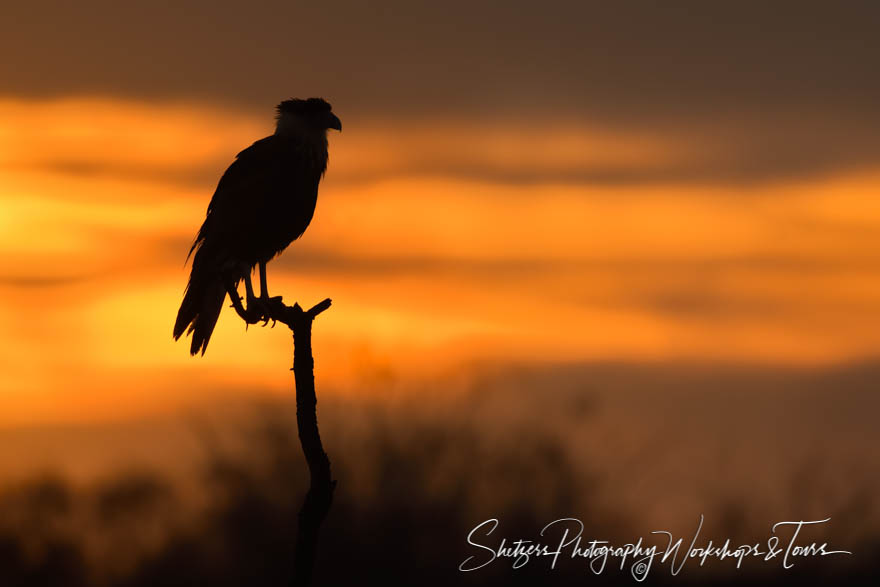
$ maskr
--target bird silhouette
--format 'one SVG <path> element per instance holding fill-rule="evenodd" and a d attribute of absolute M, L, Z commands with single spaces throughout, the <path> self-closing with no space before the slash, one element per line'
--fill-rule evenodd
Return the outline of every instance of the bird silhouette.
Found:
<path fill-rule="evenodd" d="M 277 107 L 277 121 L 275 133 L 258 141 L 238 154 L 221 178 L 208 207 L 207 214 L 187 258 L 194 254 L 191 272 L 173 330 L 175 341 L 186 331 L 192 335 L 190 351 L 191 355 L 204 354 L 228 294 L 237 308 L 242 308 L 237 286 L 243 279 L 246 287 L 248 322 L 268 321 L 269 295 L 266 280 L 266 263 L 302 235 L 311 222 L 316 206 L 319 183 L 326 169 L 328 158 L 327 130 L 332 128 L 341 131 L 341 121 L 331 110 L 331 105 L 320 98 L 283 100 Z M 260 279 L 260 298 L 255 297 L 250 274 L 258 264 Z"/>

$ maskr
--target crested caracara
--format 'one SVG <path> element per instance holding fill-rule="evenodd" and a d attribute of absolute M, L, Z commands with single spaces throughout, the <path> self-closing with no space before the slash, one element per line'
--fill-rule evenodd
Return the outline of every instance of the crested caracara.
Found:
<path fill-rule="evenodd" d="M 205 351 L 227 295 L 240 307 L 237 285 L 245 280 L 248 313 L 256 311 L 266 320 L 269 297 L 266 281 L 266 264 L 306 231 L 315 210 L 319 183 L 328 162 L 327 129 L 341 130 L 341 121 L 331 111 L 330 103 L 318 98 L 285 100 L 277 106 L 277 123 L 275 133 L 258 141 L 240 153 L 222 176 L 208 207 L 207 215 L 190 250 L 193 260 L 190 276 L 172 333 L 176 341 L 185 331 L 192 335 L 190 350 L 192 355 Z M 260 271 L 261 297 L 255 297 L 250 276 L 257 264 Z"/>

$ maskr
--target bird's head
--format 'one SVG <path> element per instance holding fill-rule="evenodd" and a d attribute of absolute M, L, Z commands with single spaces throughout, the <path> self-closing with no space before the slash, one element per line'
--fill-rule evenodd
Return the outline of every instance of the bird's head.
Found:
<path fill-rule="evenodd" d="M 341 122 L 337 116 L 331 112 L 331 104 L 320 98 L 310 98 L 308 99 L 291 99 L 283 101 L 276 107 L 277 113 L 277 119 L 276 134 L 309 134 L 318 132 L 324 133 L 329 129 L 342 130 Z"/>

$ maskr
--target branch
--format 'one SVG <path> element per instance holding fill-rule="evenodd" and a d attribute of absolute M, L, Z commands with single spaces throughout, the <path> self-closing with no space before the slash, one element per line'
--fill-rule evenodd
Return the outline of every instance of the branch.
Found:
<path fill-rule="evenodd" d="M 319 433 L 316 410 L 317 402 L 314 377 L 314 364 L 311 345 L 311 328 L 314 318 L 331 306 L 331 299 L 325 299 L 305 312 L 297 303 L 292 307 L 283 304 L 282 299 L 278 297 L 270 300 L 265 318 L 276 320 L 285 324 L 292 330 L 294 341 L 294 355 L 293 366 L 296 394 L 298 435 L 310 474 L 310 486 L 299 513 L 297 540 L 294 556 L 293 585 L 298 587 L 310 584 L 315 559 L 319 529 L 331 507 L 336 481 L 332 479 L 329 458 L 324 450 Z M 254 316 L 242 307 L 239 300 L 236 310 L 248 324 Z"/>
<path fill-rule="evenodd" d="M 294 342 L 294 359 L 293 366 L 296 388 L 297 420 L 300 443 L 308 465 L 310 476 L 310 486 L 299 514 L 297 542 L 294 560 L 294 586 L 304 586 L 309 584 L 313 570 L 320 526 L 331 508 L 336 481 L 331 478 L 330 461 L 324 450 L 319 433 L 316 409 L 317 403 L 314 378 L 314 364 L 311 345 L 311 326 L 315 317 L 330 307 L 332 300 L 326 299 L 305 312 L 297 303 L 292 308 L 284 305 L 279 297 L 277 303 L 273 303 L 270 309 L 271 317 L 289 326 L 293 332 Z"/>
<path fill-rule="evenodd" d="M 299 513 L 297 540 L 294 556 L 293 585 L 297 587 L 307 586 L 311 579 L 316 553 L 319 529 L 331 506 L 336 483 L 331 476 L 329 456 L 325 453 L 319 434 L 316 409 L 317 403 L 314 378 L 314 364 L 311 345 L 311 328 L 314 318 L 332 306 L 329 297 L 305 312 L 297 302 L 291 307 L 284 304 L 281 297 L 270 298 L 267 303 L 254 308 L 245 308 L 233 282 L 227 282 L 226 287 L 234 309 L 247 325 L 263 321 L 264 325 L 270 320 L 281 322 L 287 325 L 293 333 L 294 343 L 294 355 L 293 368 L 295 381 L 298 433 L 301 446 L 310 472 L 310 486 Z"/>
<path fill-rule="evenodd" d="M 307 328 L 309 333 L 309 348 L 310 346 L 310 335 L 311 323 L 316 316 L 328 309 L 331 305 L 332 301 L 328 298 L 315 305 L 307 311 L 302 310 L 298 303 L 295 303 L 293 307 L 287 306 L 283 303 L 281 297 L 277 297 L 269 299 L 268 312 L 268 318 L 285 324 L 294 331 L 294 336 L 296 336 L 296 327 Z"/>

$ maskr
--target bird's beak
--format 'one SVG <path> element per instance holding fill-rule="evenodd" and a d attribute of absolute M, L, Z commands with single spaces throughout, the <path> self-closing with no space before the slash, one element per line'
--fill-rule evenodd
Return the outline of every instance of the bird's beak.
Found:
<path fill-rule="evenodd" d="M 329 113 L 329 118 L 327 124 L 327 129 L 333 129 L 337 130 L 341 132 L 342 126 L 340 119 L 333 113 Z"/>

